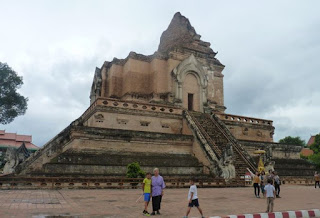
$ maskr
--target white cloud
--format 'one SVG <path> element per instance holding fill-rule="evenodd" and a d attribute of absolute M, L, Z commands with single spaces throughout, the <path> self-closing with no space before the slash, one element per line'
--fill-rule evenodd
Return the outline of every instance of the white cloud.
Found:
<path fill-rule="evenodd" d="M 320 91 L 319 93 L 315 93 L 305 97 L 304 99 L 301 99 L 294 103 L 289 104 L 284 106 L 275 106 L 268 115 L 270 118 L 274 120 L 274 125 L 279 127 L 280 131 L 276 131 L 276 138 L 282 138 L 286 136 L 294 134 L 295 136 L 299 136 L 307 140 L 310 135 L 318 134 L 320 131 L 319 125 L 319 121 L 320 101 L 317 99 L 320 99 Z"/>
<path fill-rule="evenodd" d="M 157 48 L 161 34 L 166 28 L 176 10 L 188 17 L 198 33 L 202 35 L 204 40 L 211 42 L 213 50 L 219 51 L 217 57 L 225 66 L 225 103 L 228 108 L 227 112 L 243 115 L 273 119 L 276 127 L 276 139 L 289 135 L 300 135 L 306 140 L 310 134 L 320 132 L 319 100 L 320 63 L 317 58 L 320 51 L 320 30 L 316 27 L 320 25 L 319 1 L 302 2 L 298 1 L 238 2 L 206 1 L 201 4 L 196 4 L 192 1 L 163 1 L 159 2 L 141 1 L 119 1 L 111 3 L 104 1 L 47 1 L 7 2 L 1 4 L 0 25 L 4 31 L 0 35 L 0 62 L 6 62 L 24 78 L 24 84 L 20 92 L 29 98 L 29 106 L 26 115 L 17 118 L 13 123 L 0 127 L 1 129 L 22 134 L 32 134 L 35 144 L 42 145 L 85 111 L 89 103 L 89 92 L 95 66 L 100 67 L 105 60 L 111 60 L 115 57 L 124 58 L 131 51 L 151 55 Z"/>

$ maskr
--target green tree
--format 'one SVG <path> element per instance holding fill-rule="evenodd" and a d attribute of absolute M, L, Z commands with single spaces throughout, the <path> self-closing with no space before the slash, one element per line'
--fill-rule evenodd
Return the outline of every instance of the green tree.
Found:
<path fill-rule="evenodd" d="M 144 178 L 145 176 L 145 172 L 143 170 L 142 171 L 138 162 L 134 162 L 130 164 L 128 164 L 127 168 L 127 172 L 126 176 L 129 178 Z"/>
<path fill-rule="evenodd" d="M 313 163 L 316 164 L 319 169 L 320 167 L 320 153 L 316 153 L 312 155 L 307 158 Z"/>
<path fill-rule="evenodd" d="M 22 86 L 23 82 L 22 77 L 18 76 L 16 72 L 12 69 L 5 63 L 0 63 L 0 124 L 7 124 L 13 121 L 17 116 L 25 114 L 25 112 L 27 109 L 27 103 L 28 99 L 16 92 Z"/>
<path fill-rule="evenodd" d="M 286 136 L 285 138 L 279 140 L 279 143 L 283 144 L 287 144 L 298 145 L 302 147 L 305 147 L 306 146 L 306 142 L 299 137 L 300 136 L 294 137 L 290 136 Z"/>
<path fill-rule="evenodd" d="M 314 154 L 308 157 L 308 158 L 311 162 L 315 164 L 320 168 L 320 134 L 318 134 L 315 136 L 315 140 L 314 143 L 310 145 L 310 149 L 314 151 Z"/>
<path fill-rule="evenodd" d="M 316 154 L 320 152 L 320 134 L 316 134 L 318 135 L 315 135 L 315 139 L 314 143 L 310 145 L 310 149 L 314 151 L 315 155 Z"/>

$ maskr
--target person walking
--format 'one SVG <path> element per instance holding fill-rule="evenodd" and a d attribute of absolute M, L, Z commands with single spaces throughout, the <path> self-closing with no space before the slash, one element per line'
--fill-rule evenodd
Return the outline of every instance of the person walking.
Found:
<path fill-rule="evenodd" d="M 274 174 L 274 184 L 276 193 L 276 197 L 278 198 L 282 198 L 280 196 L 280 189 L 281 181 L 279 176 L 275 171 Z"/>
<path fill-rule="evenodd" d="M 267 179 L 271 179 L 272 180 L 272 184 L 275 184 L 273 183 L 274 181 L 274 175 L 275 177 L 274 172 L 275 171 L 269 170 L 269 176 L 268 174 Z"/>
<path fill-rule="evenodd" d="M 314 177 L 315 181 L 315 189 L 318 183 L 318 185 L 319 189 L 320 187 L 320 176 L 317 171 L 316 173 L 315 171 Z"/>
<path fill-rule="evenodd" d="M 273 212 L 274 202 L 276 193 L 275 192 L 275 188 L 272 184 L 272 180 L 270 179 L 268 179 L 268 183 L 265 187 L 265 197 L 267 197 L 267 209 L 266 213 Z"/>
<path fill-rule="evenodd" d="M 162 197 L 164 194 L 164 193 L 163 189 L 165 188 L 165 184 L 162 176 L 159 175 L 159 169 L 157 168 L 155 168 L 153 172 L 154 172 L 154 177 L 153 175 L 151 179 L 152 181 L 152 202 L 153 212 L 150 214 L 155 216 L 156 212 L 159 216 L 160 215 L 160 211 L 161 205 Z"/>
<path fill-rule="evenodd" d="M 265 188 L 267 178 L 266 180 L 266 176 L 265 173 L 266 172 L 262 171 L 260 177 L 260 182 L 261 180 L 260 185 L 261 190 L 263 197 L 264 195 L 265 191 L 264 187 Z"/>
<path fill-rule="evenodd" d="M 202 210 L 199 205 L 197 189 L 197 186 L 195 184 L 195 179 L 191 178 L 190 181 L 190 186 L 188 196 L 188 208 L 186 213 L 186 217 L 185 215 L 184 218 L 188 218 L 188 216 L 190 212 L 192 207 L 196 207 L 201 215 L 202 218 L 204 218 Z"/>
<path fill-rule="evenodd" d="M 258 171 L 254 174 L 251 172 L 249 168 L 247 168 L 247 169 L 251 175 L 253 181 L 254 193 L 256 197 L 256 198 L 260 198 L 260 188 L 259 186 L 261 182 L 259 175 L 259 172 Z"/>

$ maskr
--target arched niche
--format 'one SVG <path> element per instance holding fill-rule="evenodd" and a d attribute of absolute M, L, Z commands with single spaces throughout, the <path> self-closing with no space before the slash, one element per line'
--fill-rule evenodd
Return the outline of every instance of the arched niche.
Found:
<path fill-rule="evenodd" d="M 174 91 L 175 101 L 181 104 L 185 109 L 189 109 L 191 99 L 193 99 L 193 110 L 203 112 L 203 104 L 207 102 L 207 88 L 208 82 L 207 78 L 206 73 L 201 64 L 196 59 L 193 54 L 183 61 L 172 71 L 172 75 L 174 80 L 174 87 L 175 85 Z M 193 95 L 193 97 L 189 95 Z"/>

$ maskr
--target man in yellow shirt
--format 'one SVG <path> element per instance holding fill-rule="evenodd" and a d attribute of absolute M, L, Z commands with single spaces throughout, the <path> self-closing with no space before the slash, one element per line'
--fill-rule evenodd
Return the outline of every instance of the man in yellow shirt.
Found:
<path fill-rule="evenodd" d="M 146 177 L 143 181 L 142 187 L 144 198 L 145 210 L 144 208 L 143 214 L 147 216 L 151 216 L 150 215 L 147 210 L 149 202 L 150 202 L 151 194 L 151 173 L 147 172 L 149 173 L 146 173 Z"/>

